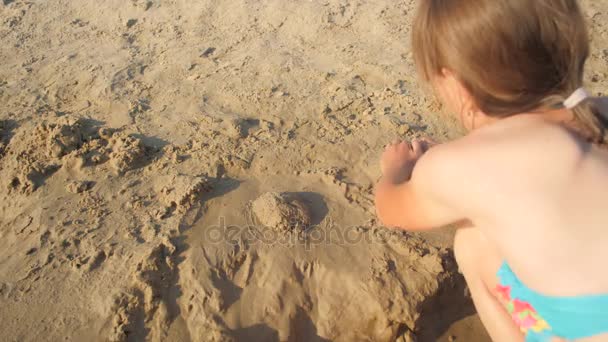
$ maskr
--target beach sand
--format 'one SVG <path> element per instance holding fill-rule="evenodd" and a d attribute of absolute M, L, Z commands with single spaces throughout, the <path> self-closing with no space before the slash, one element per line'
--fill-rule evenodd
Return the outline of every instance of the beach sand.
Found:
<path fill-rule="evenodd" d="M 0 341 L 489 341 L 472 307 L 466 287 L 451 254 L 452 230 L 418 234 L 393 231 L 381 227 L 374 216 L 371 188 L 379 176 L 378 159 L 384 145 L 392 140 L 428 136 L 444 142 L 463 133 L 416 80 L 409 43 L 414 1 L 272 0 L 27 1 L 5 0 L 0 2 L 0 266 Z M 593 49 L 588 68 L 587 87 L 596 94 L 608 92 L 608 1 L 582 1 L 592 29 Z"/>

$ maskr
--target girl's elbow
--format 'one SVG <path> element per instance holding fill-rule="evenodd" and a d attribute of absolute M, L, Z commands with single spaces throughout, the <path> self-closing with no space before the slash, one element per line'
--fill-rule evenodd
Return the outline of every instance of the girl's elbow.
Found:
<path fill-rule="evenodd" d="M 395 229 L 408 230 L 404 225 L 403 219 L 405 214 L 402 209 L 404 206 L 398 204 L 398 198 L 394 190 L 384 184 L 380 184 L 376 187 L 375 196 L 375 204 L 376 214 L 381 224 L 386 227 Z"/>
<path fill-rule="evenodd" d="M 376 214 L 381 224 L 386 227 L 404 229 L 401 228 L 396 216 L 396 215 L 392 214 L 384 204 L 382 200 L 377 197 L 375 203 Z"/>

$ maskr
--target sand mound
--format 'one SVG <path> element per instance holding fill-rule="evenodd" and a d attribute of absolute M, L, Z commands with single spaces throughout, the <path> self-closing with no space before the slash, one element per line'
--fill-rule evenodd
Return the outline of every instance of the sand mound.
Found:
<path fill-rule="evenodd" d="M 109 156 L 111 164 L 117 173 L 121 174 L 135 167 L 136 163 L 140 161 L 145 156 L 145 150 L 142 143 L 138 139 L 128 136 L 119 136 L 121 137 L 116 137 L 110 140 L 111 152 Z"/>
<path fill-rule="evenodd" d="M 55 119 L 51 122 L 45 121 L 37 125 L 30 131 L 21 130 L 14 138 L 12 143 L 6 148 L 10 158 L 8 167 L 13 169 L 13 174 L 6 178 L 10 180 L 8 186 L 11 191 L 29 194 L 36 190 L 43 183 L 45 178 L 57 170 L 61 165 L 61 158 L 81 147 L 83 142 L 81 132 L 78 124 L 65 117 Z"/>
<path fill-rule="evenodd" d="M 259 221 L 263 226 L 282 231 L 294 230 L 295 229 L 305 230 L 311 226 L 311 218 L 309 210 L 303 202 L 299 200 L 293 195 L 269 192 L 261 196 L 252 203 L 251 207 L 253 212 Z"/>
<path fill-rule="evenodd" d="M 71 152 L 76 150 L 82 146 L 83 142 L 83 137 L 80 129 L 80 125 L 72 120 L 68 117 L 62 117 L 53 122 L 44 122 L 40 125 L 37 126 L 33 135 L 33 140 L 29 141 L 34 145 L 29 147 L 34 147 L 35 151 L 38 144 L 43 143 L 47 143 L 42 150 L 46 152 L 50 157 L 56 158 L 60 158 Z"/>
<path fill-rule="evenodd" d="M 10 180 L 8 186 L 9 190 L 21 193 L 30 194 L 43 184 L 45 179 L 61 168 L 64 164 L 68 167 L 80 169 L 85 166 L 109 162 L 116 172 L 121 173 L 134 168 L 141 163 L 145 157 L 146 150 L 140 140 L 131 136 L 124 131 L 108 134 L 108 129 L 101 132 L 90 126 L 85 135 L 81 122 L 71 116 L 50 117 L 32 128 L 28 127 L 20 130 L 5 149 L 7 154 L 5 171 L 10 170 L 12 174 L 5 178 Z M 67 189 L 73 189 L 75 185 L 68 185 Z"/>

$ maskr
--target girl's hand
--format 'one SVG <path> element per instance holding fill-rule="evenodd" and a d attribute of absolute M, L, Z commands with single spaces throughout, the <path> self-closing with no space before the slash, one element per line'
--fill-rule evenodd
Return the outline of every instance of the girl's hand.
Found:
<path fill-rule="evenodd" d="M 411 143 L 404 141 L 400 142 L 396 141 L 386 147 L 381 159 L 381 170 L 384 177 L 391 182 L 396 183 L 400 183 L 409 180 L 414 167 L 419 158 L 431 147 L 435 144 L 427 139 L 414 139 Z"/>

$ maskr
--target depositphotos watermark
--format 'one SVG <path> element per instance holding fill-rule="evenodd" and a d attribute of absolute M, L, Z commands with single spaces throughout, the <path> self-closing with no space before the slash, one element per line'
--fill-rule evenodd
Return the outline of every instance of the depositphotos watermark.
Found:
<path fill-rule="evenodd" d="M 219 217 L 218 224 L 205 227 L 203 233 L 204 243 L 237 245 L 241 244 L 250 245 L 256 244 L 289 246 L 302 245 L 308 248 L 317 245 L 344 245 L 364 243 L 385 243 L 391 239 L 404 239 L 402 232 L 389 230 L 384 228 L 367 225 L 356 225 L 343 227 L 336 225 L 329 221 L 321 225 L 314 225 L 303 227 L 295 222 L 284 226 L 293 228 L 276 228 L 253 224 L 243 225 L 234 225 L 227 223 L 225 217 Z"/>

